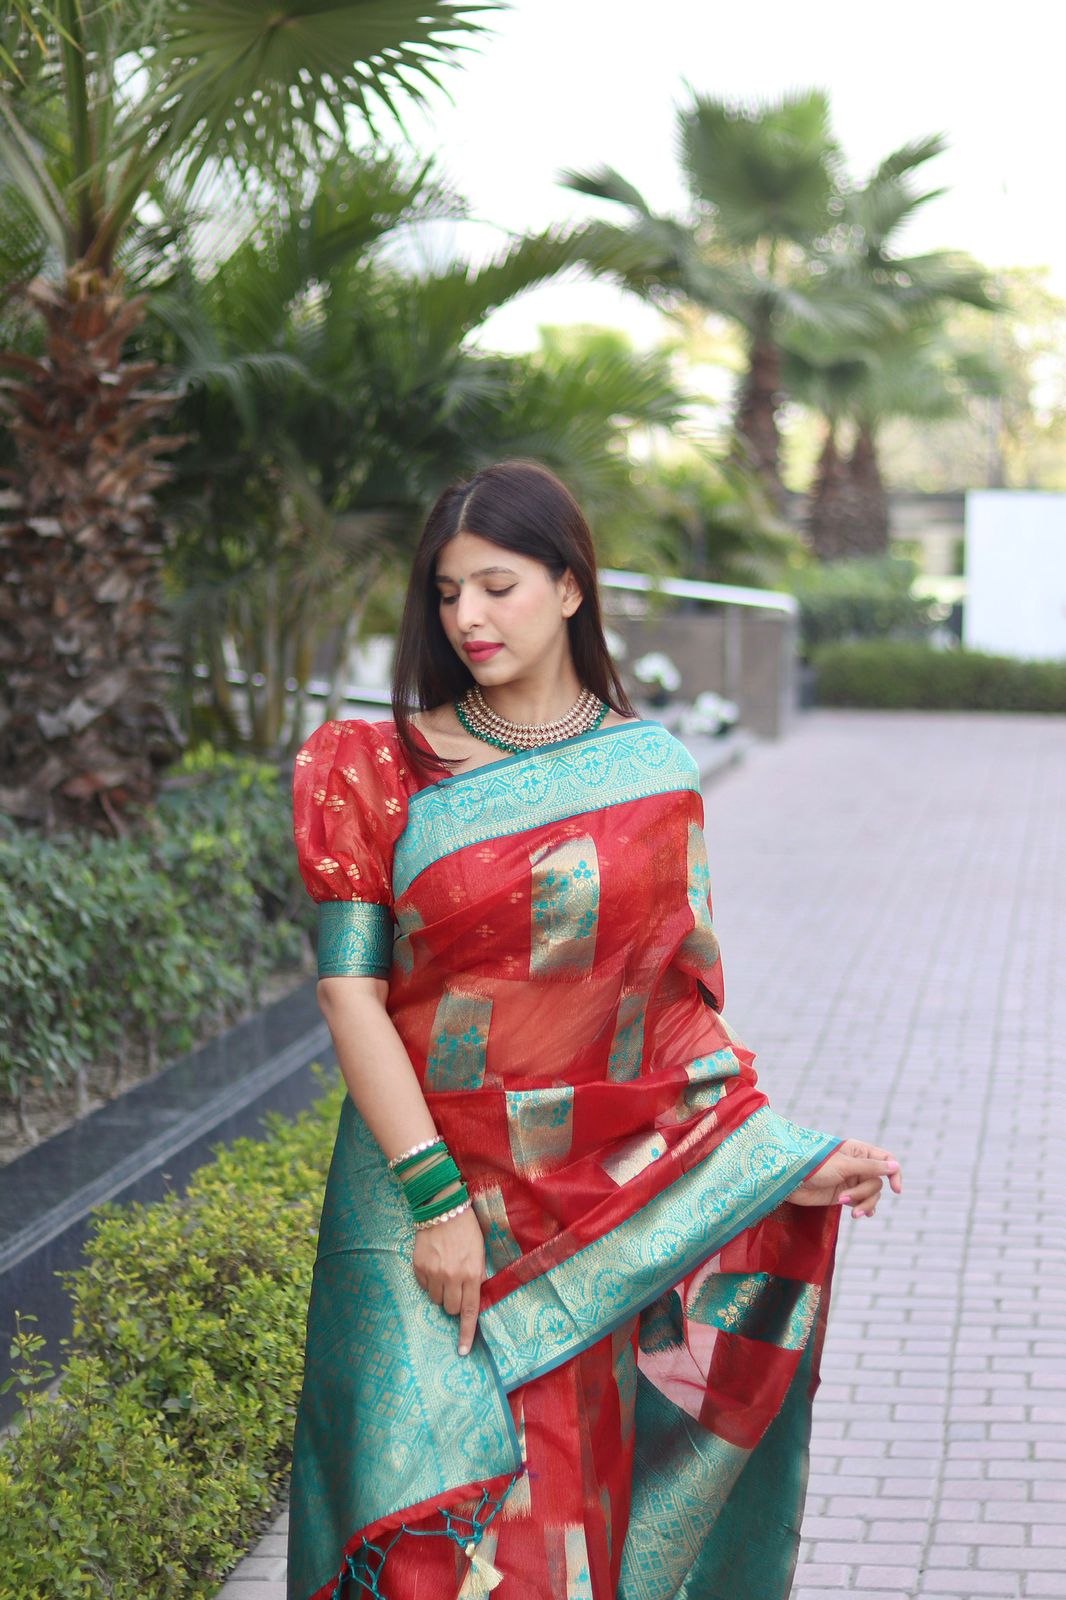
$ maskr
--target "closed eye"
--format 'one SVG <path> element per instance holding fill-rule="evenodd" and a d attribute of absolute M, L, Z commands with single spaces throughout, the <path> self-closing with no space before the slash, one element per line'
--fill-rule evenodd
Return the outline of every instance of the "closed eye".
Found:
<path fill-rule="evenodd" d="M 493 597 L 501 597 L 510 593 L 516 585 L 511 585 L 504 589 L 498 590 L 486 590 L 487 594 Z M 455 593 L 450 595 L 443 595 L 439 596 L 441 605 L 451 605 L 456 604 L 458 597 Z"/>

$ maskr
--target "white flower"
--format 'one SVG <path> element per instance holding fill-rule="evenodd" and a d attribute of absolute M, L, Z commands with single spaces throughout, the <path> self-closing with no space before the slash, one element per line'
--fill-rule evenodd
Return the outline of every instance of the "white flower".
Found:
<path fill-rule="evenodd" d="M 739 718 L 739 709 L 735 703 L 725 699 L 714 691 L 702 691 L 690 707 L 686 708 L 680 720 L 680 732 L 687 734 L 699 734 L 716 735 L 735 725 Z"/>
<path fill-rule="evenodd" d="M 670 658 L 661 652 L 650 652 L 633 663 L 632 670 L 634 675 L 641 683 L 657 685 L 673 694 L 681 686 L 681 674 Z"/>

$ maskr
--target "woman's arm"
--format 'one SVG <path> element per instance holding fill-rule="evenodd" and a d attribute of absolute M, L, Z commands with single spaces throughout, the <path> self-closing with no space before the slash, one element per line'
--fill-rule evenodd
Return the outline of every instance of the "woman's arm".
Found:
<path fill-rule="evenodd" d="M 316 988 L 319 1004 L 331 1033 L 341 1073 L 353 1101 L 387 1159 L 391 1159 L 427 1139 L 438 1135 L 406 1049 L 386 1011 L 388 981 L 364 975 L 320 978 Z"/>
<path fill-rule="evenodd" d="M 339 1066 L 350 1097 L 388 1160 L 438 1134 L 407 1051 L 386 1010 L 387 980 L 363 976 L 345 976 L 320 979 L 316 993 L 334 1044 Z M 480 1287 L 486 1276 L 483 1236 L 473 1211 L 415 1233 L 413 1266 L 419 1283 L 449 1314 L 460 1316 L 459 1354 L 467 1354 L 473 1341 L 480 1301 Z"/>

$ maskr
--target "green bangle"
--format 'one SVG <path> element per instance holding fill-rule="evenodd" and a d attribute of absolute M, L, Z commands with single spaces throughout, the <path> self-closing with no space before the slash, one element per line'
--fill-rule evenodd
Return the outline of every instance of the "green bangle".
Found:
<path fill-rule="evenodd" d="M 389 1163 L 390 1170 L 399 1178 L 409 1169 L 424 1162 L 432 1156 L 441 1153 L 447 1153 L 447 1147 L 443 1138 L 439 1138 L 432 1143 L 395 1163 Z"/>
<path fill-rule="evenodd" d="M 444 1196 L 440 1196 L 423 1206 L 412 1207 L 412 1218 L 415 1223 L 427 1222 L 466 1202 L 470 1199 L 465 1184 L 461 1184 L 459 1190 Z"/>
<path fill-rule="evenodd" d="M 409 1177 L 400 1177 L 400 1183 L 409 1205 L 414 1206 L 422 1203 L 449 1183 L 462 1181 L 462 1175 L 446 1147 L 442 1146 L 423 1158 L 421 1170 Z"/>
<path fill-rule="evenodd" d="M 403 1185 L 405 1198 L 410 1206 L 421 1204 L 436 1194 L 449 1183 L 461 1181 L 461 1174 L 451 1159 L 447 1158 L 438 1162 L 433 1169 L 419 1175 Z"/>

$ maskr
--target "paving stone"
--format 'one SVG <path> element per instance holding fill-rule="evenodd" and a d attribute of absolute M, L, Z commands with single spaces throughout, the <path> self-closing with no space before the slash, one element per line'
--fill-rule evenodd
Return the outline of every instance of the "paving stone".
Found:
<path fill-rule="evenodd" d="M 780 745 L 761 747 L 707 797 L 707 830 L 717 926 L 723 943 L 729 1020 L 757 1053 L 761 1082 L 778 1109 L 802 1122 L 883 1142 L 904 1160 L 906 1193 L 898 1203 L 886 1194 L 872 1223 L 844 1218 L 820 1395 L 831 1394 L 834 1423 L 854 1404 L 844 1441 L 813 1431 L 811 1494 L 802 1558 L 832 1549 L 844 1571 L 837 1585 L 797 1583 L 793 1599 L 874 1592 L 875 1572 L 888 1566 L 871 1549 L 918 1535 L 930 1561 L 918 1588 L 899 1586 L 902 1594 L 1024 1596 L 1045 1575 L 1017 1561 L 1012 1571 L 981 1567 L 984 1552 L 1004 1561 L 1033 1545 L 1030 1534 L 1064 1521 L 1066 1424 L 1049 1410 L 1066 1388 L 1061 1220 L 1062 1177 L 1043 1134 L 1061 1124 L 1055 1113 L 1065 1075 L 1066 989 L 1058 979 L 1066 951 L 1066 730 L 1043 719 L 816 713 Z M 825 1520 L 862 1523 L 862 1538 L 830 1539 Z"/>

